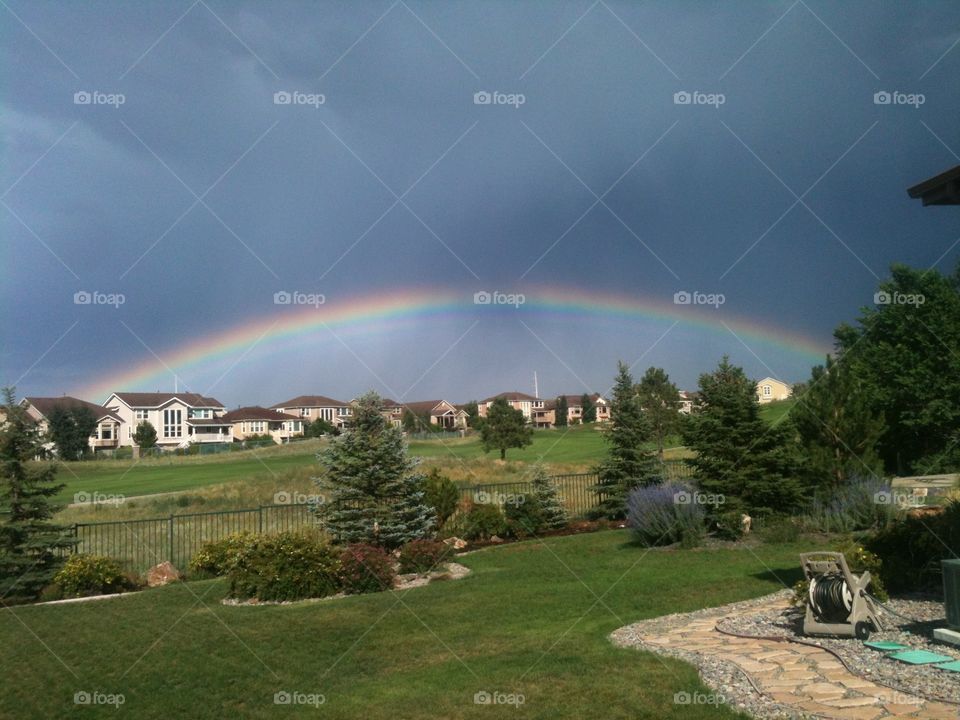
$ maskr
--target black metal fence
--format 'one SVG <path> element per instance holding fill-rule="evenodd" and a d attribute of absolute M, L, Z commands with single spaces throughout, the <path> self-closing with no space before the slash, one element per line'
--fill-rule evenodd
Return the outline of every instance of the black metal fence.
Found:
<path fill-rule="evenodd" d="M 109 556 L 131 571 L 142 572 L 167 559 L 182 571 L 195 553 L 205 544 L 238 532 L 271 533 L 314 528 L 316 521 L 309 504 L 274 504 L 245 509 L 171 515 L 159 518 L 76 524 L 72 529 L 77 542 L 73 552 Z M 599 481 L 596 473 L 554 475 L 550 479 L 557 487 L 561 498 L 571 517 L 583 517 L 600 499 L 593 489 Z M 462 498 L 479 503 L 504 505 L 530 493 L 532 487 L 530 482 L 507 482 L 460 487 Z M 681 461 L 667 461 L 664 465 L 665 480 L 674 481 L 690 477 L 689 467 Z"/>

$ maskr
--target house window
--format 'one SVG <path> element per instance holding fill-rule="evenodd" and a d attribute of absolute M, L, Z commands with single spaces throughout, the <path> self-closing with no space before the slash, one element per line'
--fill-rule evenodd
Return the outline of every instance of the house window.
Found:
<path fill-rule="evenodd" d="M 262 433 L 264 430 L 264 421 L 253 421 L 249 423 L 251 433 Z"/>
<path fill-rule="evenodd" d="M 181 427 L 182 417 L 181 410 L 177 409 L 165 409 L 164 413 L 163 434 L 165 438 L 177 438 L 182 437 L 182 425 Z"/>
<path fill-rule="evenodd" d="M 771 387 L 772 386 L 766 385 L 764 386 L 763 387 L 763 395 L 768 397 L 772 394 Z"/>
<path fill-rule="evenodd" d="M 132 439 L 132 436 L 133 432 L 132 428 L 128 426 L 127 430 L 128 430 L 127 436 L 128 434 L 128 439 Z"/>
<path fill-rule="evenodd" d="M 206 419 L 210 419 L 211 415 L 209 409 L 190 409 L 188 412 L 188 418 Z"/>
<path fill-rule="evenodd" d="M 300 412 L 299 413 L 301 417 L 309 417 L 310 413 L 310 409 L 306 407 L 302 407 L 304 408 L 300 408 Z"/>
<path fill-rule="evenodd" d="M 350 414 L 350 408 L 343 407 L 338 409 L 338 415 L 341 416 L 349 416 Z"/>
<path fill-rule="evenodd" d="M 100 440 L 113 440 L 113 427 L 110 425 L 105 425 L 100 427 Z"/>
<path fill-rule="evenodd" d="M 138 420 L 148 420 L 149 411 L 145 409 L 136 409 L 135 412 L 135 418 Z"/>

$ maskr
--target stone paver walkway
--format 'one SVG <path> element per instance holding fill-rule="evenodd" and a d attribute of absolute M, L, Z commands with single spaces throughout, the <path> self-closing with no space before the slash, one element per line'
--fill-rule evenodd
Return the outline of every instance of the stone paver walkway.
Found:
<path fill-rule="evenodd" d="M 960 706 L 926 699 L 891 689 L 850 673 L 835 656 L 820 648 L 791 642 L 736 637 L 716 631 L 716 623 L 732 614 L 721 609 L 716 615 L 698 614 L 685 621 L 682 616 L 666 630 L 656 619 L 623 628 L 613 635 L 629 630 L 647 649 L 656 652 L 658 648 L 675 648 L 729 662 L 740 668 L 760 692 L 778 704 L 797 712 L 840 720 L 876 720 L 884 718 L 922 718 L 926 720 L 957 720 L 960 716 Z M 755 612 L 788 606 L 784 600 L 776 599 L 767 604 L 753 606 L 750 611 Z M 650 632 L 645 631 L 644 625 L 650 625 Z"/>

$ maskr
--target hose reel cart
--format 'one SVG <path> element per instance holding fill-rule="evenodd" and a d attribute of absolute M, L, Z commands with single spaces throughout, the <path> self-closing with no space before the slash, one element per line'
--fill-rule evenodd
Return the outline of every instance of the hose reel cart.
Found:
<path fill-rule="evenodd" d="M 851 637 L 866 640 L 872 631 L 882 630 L 882 625 L 877 613 L 877 609 L 866 591 L 872 577 L 868 571 L 858 577 L 850 572 L 844 554 L 835 552 L 813 552 L 800 554 L 801 562 L 805 576 L 809 584 L 808 599 L 803 628 L 804 634 L 830 636 Z"/>

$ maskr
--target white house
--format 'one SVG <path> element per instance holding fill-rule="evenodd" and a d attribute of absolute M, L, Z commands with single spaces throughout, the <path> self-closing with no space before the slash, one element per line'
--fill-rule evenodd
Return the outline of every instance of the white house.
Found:
<path fill-rule="evenodd" d="M 789 398 L 791 394 L 792 390 L 790 385 L 771 377 L 765 377 L 757 383 L 756 393 L 758 402 L 762 404 Z"/>
<path fill-rule="evenodd" d="M 218 400 L 195 393 L 158 393 L 123 392 L 112 394 L 103 405 L 121 417 L 124 429 L 121 433 L 120 446 L 134 446 L 133 435 L 138 425 L 145 421 L 149 422 L 157 431 L 157 446 L 166 448 L 183 447 L 196 443 L 233 442 L 232 424 L 222 418 L 226 409 Z"/>
<path fill-rule="evenodd" d="M 293 415 L 298 417 L 308 424 L 318 419 L 322 419 L 341 429 L 345 426 L 352 416 L 352 409 L 351 404 L 324 396 L 302 395 L 274 405 L 268 408 L 276 412 Z"/>
<path fill-rule="evenodd" d="M 232 423 L 234 440 L 243 440 L 254 435 L 270 435 L 276 443 L 284 443 L 303 434 L 305 422 L 299 416 L 257 406 L 251 406 L 230 411 L 223 416 L 222 421 Z"/>

